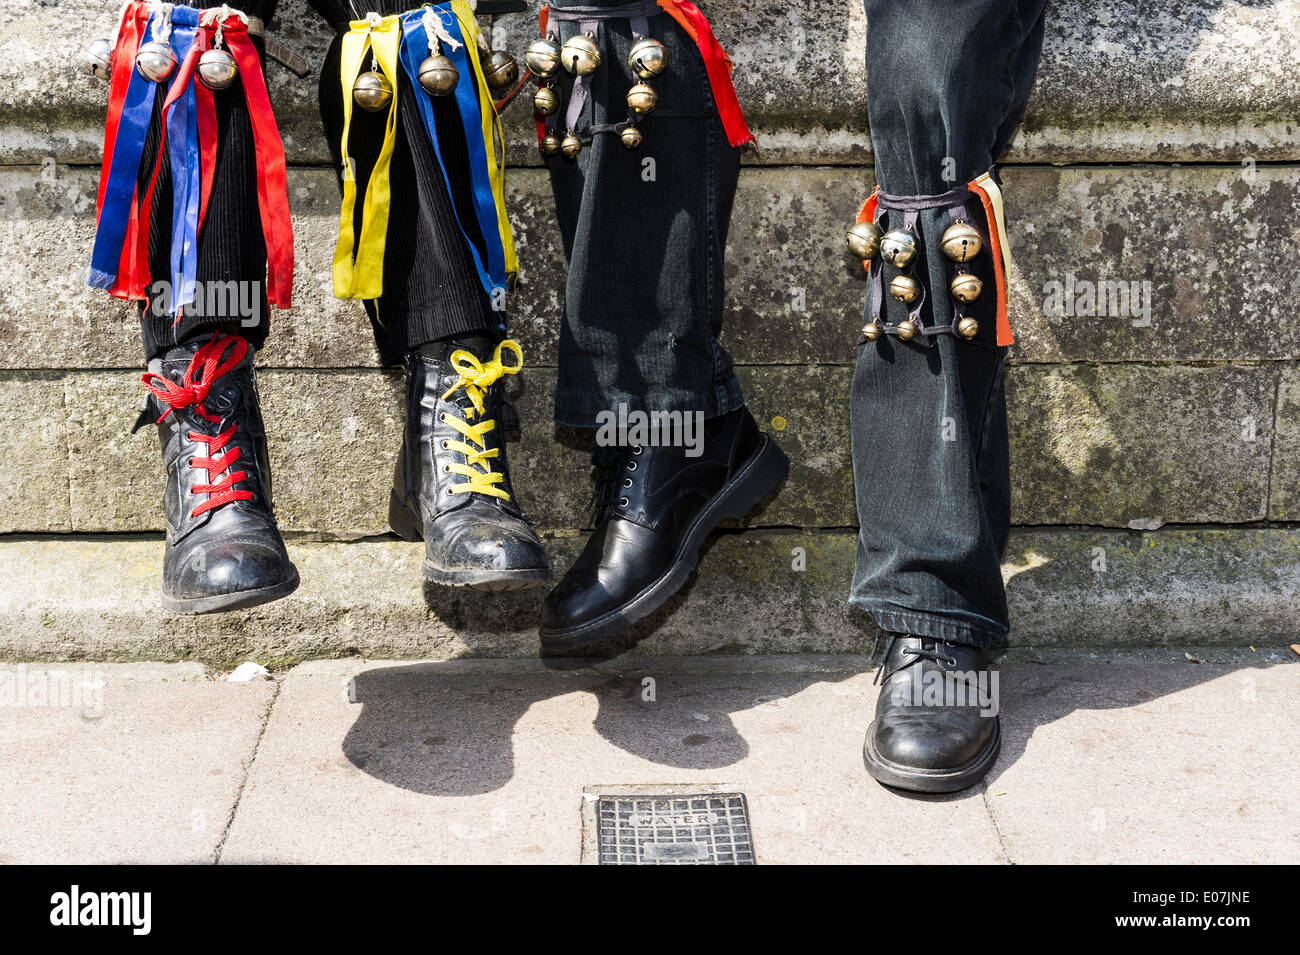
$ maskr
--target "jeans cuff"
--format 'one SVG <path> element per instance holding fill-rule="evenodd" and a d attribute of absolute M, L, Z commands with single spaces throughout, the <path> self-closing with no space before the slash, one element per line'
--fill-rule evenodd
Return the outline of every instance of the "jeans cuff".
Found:
<path fill-rule="evenodd" d="M 892 609 L 881 609 L 868 603 L 855 601 L 854 605 L 867 612 L 882 631 L 920 636 L 983 649 L 1002 649 L 1006 643 L 1006 632 L 976 626 L 971 623 L 940 614 Z"/>

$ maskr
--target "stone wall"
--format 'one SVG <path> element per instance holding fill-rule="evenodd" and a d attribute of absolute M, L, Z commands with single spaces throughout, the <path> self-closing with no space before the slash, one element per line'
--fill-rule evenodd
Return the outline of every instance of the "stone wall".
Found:
<path fill-rule="evenodd" d="M 1016 345 L 1009 378 L 1016 534 L 1006 564 L 1019 643 L 1154 644 L 1291 641 L 1300 596 L 1300 422 L 1300 224 L 1300 90 L 1291 78 L 1300 55 L 1300 2 L 1177 0 L 1162 4 L 1062 0 L 1051 5 L 1040 73 L 1022 129 L 1005 158 Z M 530 653 L 535 594 L 486 605 L 466 597 L 420 592 L 411 546 L 364 539 L 385 533 L 386 484 L 400 434 L 400 380 L 379 367 L 361 309 L 332 299 L 328 279 L 338 198 L 314 111 L 316 83 L 271 65 L 270 80 L 287 146 L 298 264 L 293 310 L 276 316 L 271 346 L 259 357 L 282 522 L 306 568 L 304 593 L 271 608 L 216 620 L 156 622 L 160 474 L 152 434 L 128 435 L 139 398 L 137 325 L 127 307 L 79 285 L 90 242 L 106 88 L 74 68 L 84 41 L 110 31 L 117 5 L 79 0 L 18 0 L 0 13 L 0 258 L 7 270 L 0 305 L 0 655 L 232 658 L 253 651 L 284 658 L 345 653 Z M 714 1 L 704 6 L 735 60 L 738 92 L 763 151 L 748 155 L 730 235 L 727 338 L 756 415 L 784 423 L 778 436 L 794 462 L 790 482 L 766 508 L 708 552 L 700 581 L 652 624 L 647 651 L 861 649 L 871 632 L 845 607 L 854 525 L 846 401 L 865 288 L 861 270 L 842 250 L 842 230 L 872 186 L 865 116 L 865 22 L 858 0 Z M 523 268 L 512 320 L 529 362 L 520 399 L 526 434 L 512 456 L 523 503 L 568 555 L 589 493 L 580 442 L 548 423 L 564 262 L 525 107 L 508 111 L 509 201 Z M 1091 316 L 1054 313 L 1052 284 L 1121 283 L 1139 297 Z M 296 0 L 284 0 L 277 34 L 317 63 L 328 33 Z M 517 51 L 532 23 L 519 15 L 502 21 Z M 465 635 L 466 606 L 498 630 Z M 792 572 L 790 552 L 802 547 L 809 570 Z"/>

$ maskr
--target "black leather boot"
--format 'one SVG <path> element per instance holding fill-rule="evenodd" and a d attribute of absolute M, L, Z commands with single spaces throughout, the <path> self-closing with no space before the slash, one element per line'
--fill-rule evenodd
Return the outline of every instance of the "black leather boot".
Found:
<path fill-rule="evenodd" d="M 216 333 L 206 343 L 173 348 L 142 377 L 151 393 L 137 425 L 156 420 L 167 474 L 163 503 L 167 527 L 162 590 L 163 607 L 174 613 L 197 614 L 246 608 L 283 597 L 298 588 L 299 576 L 286 551 L 272 513 L 270 469 L 253 368 L 253 350 L 242 337 Z"/>
<path fill-rule="evenodd" d="M 551 580 L 550 564 L 541 541 L 514 498 L 501 419 L 507 409 L 502 376 L 517 373 L 523 362 L 518 345 L 508 340 L 500 343 L 487 361 L 452 343 L 433 343 L 407 355 L 408 398 L 406 428 L 390 499 L 389 521 L 394 532 L 408 541 L 425 540 L 424 578 L 438 584 L 496 591 L 542 586 Z"/>
<path fill-rule="evenodd" d="M 609 638 L 657 609 L 686 582 L 696 565 L 699 550 L 708 535 L 725 519 L 743 517 L 783 481 L 788 471 L 789 460 L 771 438 L 761 433 L 747 409 L 743 408 L 705 422 L 702 454 L 690 458 L 682 446 L 599 448 L 593 457 L 597 473 L 598 522 L 582 553 L 544 603 L 540 636 L 545 650 L 569 651 Z"/>
<path fill-rule="evenodd" d="M 877 780 L 889 786 L 926 793 L 947 793 L 967 788 L 981 780 L 997 759 L 1000 748 L 997 675 L 988 651 L 925 637 L 891 634 L 877 678 L 883 677 L 875 720 L 868 731 L 863 753 L 867 770 Z"/>

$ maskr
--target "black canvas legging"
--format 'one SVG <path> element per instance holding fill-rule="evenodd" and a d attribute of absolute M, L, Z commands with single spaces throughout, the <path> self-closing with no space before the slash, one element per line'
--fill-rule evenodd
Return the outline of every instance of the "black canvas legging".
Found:
<path fill-rule="evenodd" d="M 403 353 L 431 340 L 475 332 L 500 333 L 504 320 L 482 288 L 454 211 L 459 206 L 466 229 L 477 230 L 465 177 L 452 177 L 453 189 L 448 191 L 425 136 L 406 136 L 405 129 L 420 130 L 421 123 L 409 85 L 399 84 L 399 134 L 390 172 L 393 197 L 384 262 L 385 290 L 380 302 L 365 302 L 383 362 L 398 362 Z M 197 281 L 255 283 L 262 297 L 255 322 L 218 308 L 174 322 L 174 316 L 152 303 L 141 311 L 142 336 L 146 359 L 158 356 L 177 343 L 208 334 L 216 326 L 236 331 L 260 349 L 269 331 L 269 316 L 265 300 L 266 251 L 257 206 L 255 161 L 251 126 L 240 83 L 214 95 L 219 132 L 217 161 L 207 215 L 199 236 Z M 335 39 L 322 66 L 320 90 L 321 115 L 336 172 L 341 164 L 342 99 L 338 75 L 339 37 Z M 162 162 L 150 220 L 149 261 L 152 277 L 169 274 L 171 185 L 168 161 Z M 350 153 L 356 160 L 360 191 L 382 143 L 384 118 L 357 110 L 350 131 Z M 464 136 L 450 102 L 434 101 L 440 144 L 449 168 L 464 168 L 467 161 Z M 355 13 L 345 0 L 311 0 L 312 7 L 341 33 Z M 279 0 L 247 0 L 240 9 L 269 21 Z M 386 14 L 409 9 L 410 0 L 369 0 L 363 8 Z M 151 171 L 158 146 L 158 122 L 154 122 L 140 169 Z M 471 230 L 471 239 L 482 245 L 482 236 Z M 358 227 L 362 203 L 357 203 Z"/>

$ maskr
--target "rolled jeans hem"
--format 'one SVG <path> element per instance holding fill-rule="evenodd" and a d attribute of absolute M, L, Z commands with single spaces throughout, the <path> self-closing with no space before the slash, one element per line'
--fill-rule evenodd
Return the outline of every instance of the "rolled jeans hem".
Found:
<path fill-rule="evenodd" d="M 852 604 L 870 615 L 882 631 L 930 638 L 982 649 L 997 649 L 1005 644 L 1007 629 L 982 628 L 968 622 L 956 620 L 946 615 L 909 610 L 883 609 L 878 602 L 852 598 Z"/>

